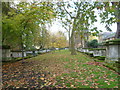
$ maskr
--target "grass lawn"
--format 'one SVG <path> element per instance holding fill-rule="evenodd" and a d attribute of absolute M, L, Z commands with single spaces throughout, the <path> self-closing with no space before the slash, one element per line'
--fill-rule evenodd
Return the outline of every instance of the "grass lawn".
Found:
<path fill-rule="evenodd" d="M 24 63 L 20 63 L 23 61 L 20 61 L 12 63 L 5 64 L 2 66 L 3 80 L 3 88 L 46 88 L 118 88 L 118 74 L 111 70 L 110 70 L 102 65 L 102 62 L 94 62 L 94 60 L 90 57 L 81 53 L 79 53 L 76 55 L 70 55 L 70 52 L 67 50 L 60 50 L 62 51 L 57 51 L 44 54 L 28 59 L 25 60 Z"/>

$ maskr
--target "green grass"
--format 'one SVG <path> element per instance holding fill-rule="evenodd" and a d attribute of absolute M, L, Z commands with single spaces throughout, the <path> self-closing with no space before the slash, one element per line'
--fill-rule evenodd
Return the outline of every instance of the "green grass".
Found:
<path fill-rule="evenodd" d="M 120 69 L 118 69 L 120 66 L 120 64 L 115 62 L 116 63 L 111 63 L 105 62 L 104 65 L 109 68 L 113 69 L 114 71 L 119 72 L 118 70 Z"/>
<path fill-rule="evenodd" d="M 72 57 L 68 51 L 60 51 L 62 52 L 56 51 L 55 54 L 58 54 L 65 58 L 57 59 L 58 60 L 59 60 L 64 63 L 64 62 L 68 62 L 61 68 L 70 69 L 69 73 L 64 73 L 60 76 L 59 77 L 60 79 L 57 79 L 58 83 L 57 81 L 56 85 L 60 85 L 65 87 L 74 88 L 74 87 L 79 88 L 91 88 L 91 86 L 94 88 L 108 88 L 106 87 L 110 88 L 114 88 L 117 87 L 118 83 L 117 77 L 117 73 L 116 75 L 113 71 L 111 71 L 104 67 L 101 66 L 89 65 L 83 63 L 89 62 L 93 62 L 95 61 L 91 58 L 87 56 L 80 53 L 76 54 L 78 55 L 73 56 Z M 61 76 L 62 77 L 64 77 L 64 80 L 61 80 Z M 94 75 L 93 77 L 89 76 L 93 74 Z M 107 75 L 107 76 L 105 79 L 104 77 Z M 108 81 L 104 81 L 107 79 Z M 114 81 L 109 81 L 111 80 L 112 80 Z"/>
<path fill-rule="evenodd" d="M 79 53 L 76 55 L 72 56 L 68 50 L 63 50 L 59 51 L 56 51 L 52 53 L 45 55 L 44 55 L 40 58 L 48 58 L 52 60 L 47 61 L 45 61 L 50 63 L 48 64 L 52 63 L 52 64 L 52 69 L 56 68 L 56 69 L 52 71 L 52 73 L 63 73 L 59 75 L 59 74 L 54 78 L 56 82 L 57 83 L 53 86 L 57 86 L 58 85 L 64 87 L 75 88 L 114 88 L 118 87 L 118 83 L 117 76 L 118 76 L 114 71 L 110 70 L 103 66 L 93 65 L 89 65 L 85 63 L 90 62 L 94 62 L 94 59 L 88 56 L 81 53 Z M 45 69 L 51 72 L 51 70 L 51 68 L 50 68 Z M 56 65 L 58 64 L 61 66 L 55 67 L 53 66 Z M 58 72 L 56 71 L 60 69 L 60 71 Z M 53 64 L 52 61 L 55 61 Z M 36 58 L 38 58 L 37 56 Z M 61 79 L 62 78 L 64 79 Z"/>
<path fill-rule="evenodd" d="M 59 51 L 55 51 L 50 53 L 42 54 L 44 55 L 39 55 L 36 57 L 31 58 L 26 60 L 28 62 L 34 62 L 31 69 L 32 69 L 37 72 L 41 72 L 42 71 L 46 72 L 50 72 L 50 75 L 47 75 L 46 78 L 47 81 L 45 85 L 48 86 L 50 86 L 58 88 L 93 88 L 118 88 L 118 74 L 111 70 L 105 67 L 100 64 L 100 66 L 95 64 L 88 64 L 91 63 L 95 63 L 94 61 L 95 59 L 90 57 L 87 55 L 81 53 L 77 53 L 77 55 L 70 55 L 70 52 L 67 50 L 61 50 Z"/>

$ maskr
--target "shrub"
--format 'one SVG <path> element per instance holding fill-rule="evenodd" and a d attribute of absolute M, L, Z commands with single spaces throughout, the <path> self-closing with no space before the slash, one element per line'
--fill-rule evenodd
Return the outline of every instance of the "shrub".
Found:
<path fill-rule="evenodd" d="M 10 49 L 10 46 L 6 45 L 2 45 L 2 49 Z"/>
<path fill-rule="evenodd" d="M 98 41 L 99 40 L 95 39 L 93 40 L 92 40 L 88 42 L 87 41 L 87 46 L 90 48 L 97 48 L 99 44 L 98 45 Z"/>
<path fill-rule="evenodd" d="M 40 52 L 38 52 L 38 54 L 43 54 Z"/>

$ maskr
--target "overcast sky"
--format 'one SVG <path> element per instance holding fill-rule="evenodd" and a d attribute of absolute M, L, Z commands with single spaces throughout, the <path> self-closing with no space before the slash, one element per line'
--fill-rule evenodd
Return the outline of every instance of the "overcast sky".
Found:
<path fill-rule="evenodd" d="M 63 28 L 65 27 L 61 27 L 63 26 L 58 22 L 60 21 L 54 21 L 51 27 L 47 28 L 53 33 L 57 33 L 56 32 L 60 31 L 64 32 L 67 38 L 68 40 L 68 35 L 69 34 L 65 33 L 67 31 Z M 100 18 L 98 16 L 97 19 L 99 21 L 95 22 L 94 26 L 95 25 L 98 29 L 98 30 L 102 30 L 104 32 L 108 32 L 105 27 L 105 24 L 101 24 L 100 22 Z M 116 24 L 112 24 L 110 27 L 112 31 L 112 32 L 116 32 L 117 28 L 117 25 Z"/>
<path fill-rule="evenodd" d="M 67 31 L 63 28 L 65 27 L 61 27 L 63 26 L 59 23 L 61 21 L 56 20 L 56 22 L 55 20 L 53 24 L 49 29 L 50 31 L 54 33 L 59 32 L 57 31 L 61 31 L 65 33 Z M 108 32 L 105 27 L 105 24 L 101 24 L 101 22 L 100 24 L 101 20 L 98 14 L 100 11 L 96 10 L 95 9 L 95 14 L 97 17 L 97 22 L 95 22 L 93 27 L 97 27 L 98 30 L 102 30 L 104 32 Z M 110 29 L 113 31 L 111 32 L 116 32 L 117 28 L 116 22 L 114 25 L 113 23 L 110 27 Z M 71 11 L 71 9 L 69 10 L 67 11 Z M 72 12 L 73 11 L 75 10 L 72 10 Z M 67 32 L 66 35 L 67 37 Z"/>
<path fill-rule="evenodd" d="M 64 30 L 64 26 L 63 28 L 62 25 L 58 22 L 61 22 L 57 20 L 55 21 L 54 21 L 52 25 L 49 27 L 48 26 L 48 30 L 49 30 L 53 33 L 55 33 L 59 31 L 61 31 L 66 34 L 67 38 L 68 36 L 65 29 Z M 104 32 L 108 32 L 105 27 L 105 24 L 101 24 L 100 22 L 100 18 L 97 14 L 96 12 L 97 18 L 97 22 L 94 24 L 96 28 L 97 26 L 98 30 L 102 30 Z M 117 28 L 117 25 L 116 24 L 114 24 L 111 26 L 110 27 L 113 32 L 116 32 Z M 29 1 L 29 2 L 34 0 L 13 0 L 15 3 L 18 3 L 18 1 Z M 41 0 L 41 1 L 42 1 L 43 0 Z M 77 1 L 78 0 L 76 0 L 76 1 Z M 82 1 L 83 0 L 81 0 L 81 1 Z M 93 0 L 93 1 L 94 1 L 95 0 Z M 15 1 L 16 1 L 17 2 L 15 2 Z"/>
<path fill-rule="evenodd" d="M 66 32 L 66 31 L 58 21 L 54 21 L 54 22 L 51 26 L 50 28 L 51 32 L 56 32 L 60 30 L 61 31 Z M 97 23 L 96 21 L 94 25 L 99 29 L 97 30 L 102 30 L 104 32 L 108 32 L 105 27 L 105 24 L 100 24 L 100 20 L 97 21 Z M 116 32 L 117 28 L 117 25 L 116 24 L 112 24 L 110 27 L 113 32 Z"/>

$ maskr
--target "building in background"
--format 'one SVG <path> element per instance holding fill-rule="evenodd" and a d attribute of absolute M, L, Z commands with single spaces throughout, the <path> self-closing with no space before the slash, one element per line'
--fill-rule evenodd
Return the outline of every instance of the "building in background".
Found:
<path fill-rule="evenodd" d="M 100 43 L 110 40 L 114 40 L 115 38 L 115 32 L 103 32 L 99 34 L 98 39 L 99 44 Z"/>

